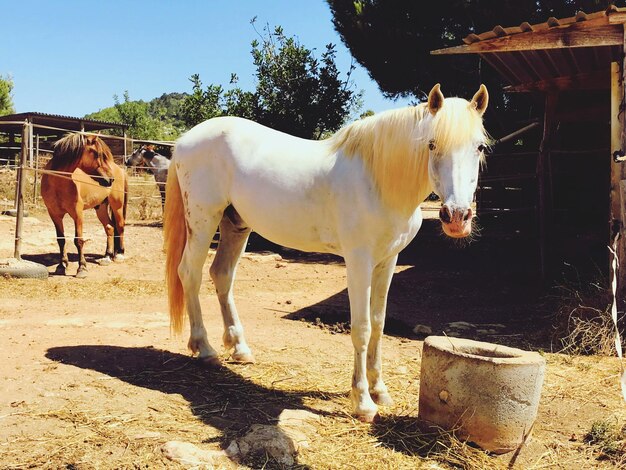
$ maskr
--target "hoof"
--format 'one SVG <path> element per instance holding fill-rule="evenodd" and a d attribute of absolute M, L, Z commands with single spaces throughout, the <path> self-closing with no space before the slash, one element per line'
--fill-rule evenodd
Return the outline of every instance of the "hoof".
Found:
<path fill-rule="evenodd" d="M 107 256 L 108 257 L 104 257 L 97 260 L 97 264 L 101 266 L 107 266 L 111 264 L 111 258 Z"/>
<path fill-rule="evenodd" d="M 60 264 L 56 267 L 56 268 L 54 272 L 55 275 L 60 275 L 65 276 L 66 274 L 66 268 L 64 265 Z"/>
<path fill-rule="evenodd" d="M 125 261 L 125 256 L 122 254 L 116 254 L 113 260 L 116 262 L 120 262 L 120 263 Z"/>
<path fill-rule="evenodd" d="M 236 353 L 231 356 L 231 360 L 234 362 L 244 364 L 251 364 L 256 362 L 253 354 L 251 353 L 242 353 L 236 354 Z"/>
<path fill-rule="evenodd" d="M 388 392 L 377 393 L 375 392 L 370 392 L 370 394 L 374 402 L 378 405 L 386 406 L 390 406 L 393 405 L 393 400 L 389 394 Z"/>
<path fill-rule="evenodd" d="M 352 389 L 350 396 L 354 411 L 354 416 L 360 421 L 369 423 L 373 422 L 378 410 L 377 406 L 370 397 L 369 392 L 365 391 L 360 393 L 355 389 Z"/>
<path fill-rule="evenodd" d="M 215 369 L 222 368 L 223 366 L 221 361 L 219 357 L 215 356 L 211 356 L 209 357 L 199 358 L 197 359 L 201 365 L 203 367 L 209 369 Z"/>
<path fill-rule="evenodd" d="M 366 423 L 370 423 L 374 422 L 376 417 L 377 417 L 377 412 L 375 409 L 374 411 L 362 412 L 355 412 L 355 417 L 360 421 Z"/>
<path fill-rule="evenodd" d="M 79 279 L 81 279 L 86 278 L 88 274 L 86 269 L 79 269 L 77 272 L 75 277 Z"/>

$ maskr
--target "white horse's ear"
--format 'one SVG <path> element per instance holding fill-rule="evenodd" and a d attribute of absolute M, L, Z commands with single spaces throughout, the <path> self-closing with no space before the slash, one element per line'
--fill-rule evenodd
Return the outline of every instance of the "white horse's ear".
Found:
<path fill-rule="evenodd" d="M 429 93 L 428 98 L 428 108 L 431 114 L 434 115 L 440 110 L 443 105 L 444 100 L 444 96 L 440 89 L 440 84 L 436 84 Z"/>
<path fill-rule="evenodd" d="M 489 99 L 489 95 L 486 86 L 483 84 L 481 84 L 479 89 L 474 96 L 470 104 L 472 107 L 476 109 L 481 116 L 483 115 L 487 107 Z"/>

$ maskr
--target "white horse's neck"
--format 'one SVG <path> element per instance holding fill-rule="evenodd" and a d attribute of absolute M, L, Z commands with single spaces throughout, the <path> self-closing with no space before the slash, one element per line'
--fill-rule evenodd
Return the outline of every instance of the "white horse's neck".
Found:
<path fill-rule="evenodd" d="M 432 119 L 424 104 L 381 113 L 356 122 L 342 129 L 330 139 L 331 148 L 349 158 L 360 158 L 371 175 L 383 201 L 391 209 L 411 215 L 432 190 L 428 176 L 428 137 L 431 131 Z"/>

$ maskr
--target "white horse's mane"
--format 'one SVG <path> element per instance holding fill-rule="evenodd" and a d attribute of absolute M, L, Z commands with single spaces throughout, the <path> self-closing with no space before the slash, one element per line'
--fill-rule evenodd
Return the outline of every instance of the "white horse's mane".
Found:
<path fill-rule="evenodd" d="M 434 155 L 442 156 L 449 155 L 451 150 L 467 142 L 475 142 L 479 144 L 487 141 L 487 135 L 483 125 L 481 116 L 468 101 L 458 98 L 446 98 L 443 107 L 433 117 L 425 104 L 386 111 L 357 121 L 341 129 L 328 140 L 334 152 L 342 152 L 347 158 L 361 158 L 372 176 L 383 201 L 391 206 L 400 210 L 413 211 L 432 191 L 428 176 L 429 143 L 433 141 L 437 150 Z"/>

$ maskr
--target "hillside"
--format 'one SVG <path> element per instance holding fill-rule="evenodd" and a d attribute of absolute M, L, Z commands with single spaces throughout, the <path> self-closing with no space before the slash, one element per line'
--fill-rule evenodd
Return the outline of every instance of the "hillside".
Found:
<path fill-rule="evenodd" d="M 164 94 L 147 102 L 142 100 L 130 100 L 127 92 L 121 102 L 116 95 L 114 105 L 84 116 L 83 118 L 126 123 L 131 126 L 133 137 L 141 139 L 174 140 L 186 129 L 181 116 L 181 105 L 188 93 L 173 92 Z"/>

